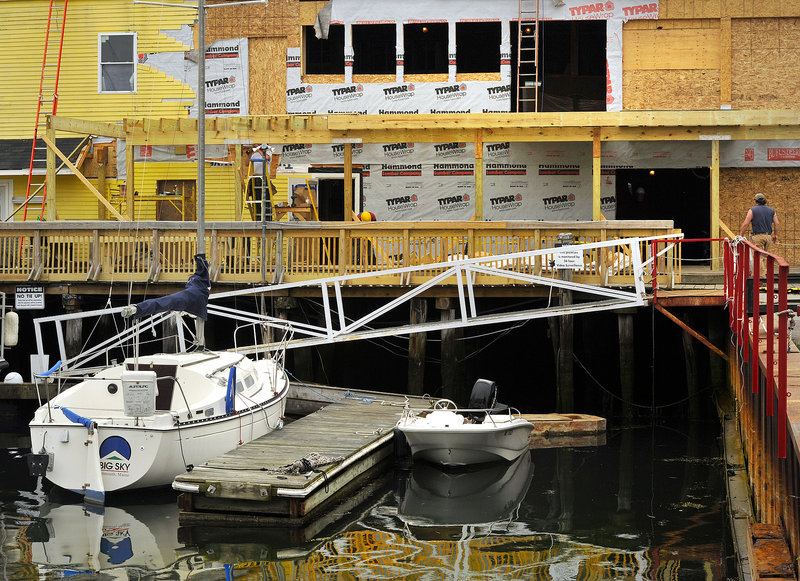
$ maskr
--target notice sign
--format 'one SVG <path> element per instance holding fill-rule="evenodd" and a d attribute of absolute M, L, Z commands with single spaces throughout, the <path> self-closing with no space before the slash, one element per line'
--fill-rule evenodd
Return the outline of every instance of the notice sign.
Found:
<path fill-rule="evenodd" d="M 577 247 L 566 249 L 562 247 L 559 251 L 554 254 L 555 268 L 560 269 L 582 269 L 584 266 L 583 250 Z"/>
<path fill-rule="evenodd" d="M 44 286 L 17 286 L 15 294 L 15 309 L 21 310 L 45 309 Z"/>

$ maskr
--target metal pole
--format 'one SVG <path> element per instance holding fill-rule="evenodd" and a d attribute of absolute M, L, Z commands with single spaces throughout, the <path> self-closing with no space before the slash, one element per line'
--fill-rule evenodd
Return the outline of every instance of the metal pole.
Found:
<path fill-rule="evenodd" d="M 197 96 L 198 118 L 198 140 L 197 159 L 198 163 L 197 178 L 197 253 L 205 255 L 206 251 L 205 246 L 205 81 L 205 5 L 204 0 L 198 0 L 198 85 Z"/>
<path fill-rule="evenodd" d="M 267 178 L 268 167 L 267 154 L 266 148 L 262 148 L 262 155 L 263 159 L 262 166 L 261 199 L 261 222 L 262 226 L 261 249 L 261 282 L 265 283 L 266 266 L 265 262 L 266 258 L 266 214 L 268 189 Z"/>

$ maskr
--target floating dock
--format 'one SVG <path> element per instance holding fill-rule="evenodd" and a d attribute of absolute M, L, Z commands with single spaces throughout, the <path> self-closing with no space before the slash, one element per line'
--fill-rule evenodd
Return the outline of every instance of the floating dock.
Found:
<path fill-rule="evenodd" d="M 335 498 L 357 489 L 393 456 L 393 430 L 407 401 L 405 396 L 370 392 L 353 392 L 339 389 L 340 397 L 314 413 L 288 424 L 281 430 L 275 431 L 176 477 L 172 486 L 182 493 L 179 499 L 181 525 L 224 523 L 250 524 L 265 524 L 271 522 L 303 524 L 310 514 Z M 310 472 L 303 459 L 312 460 L 315 455 L 340 459 L 333 463 L 317 466 Z M 428 407 L 429 399 L 408 398 L 410 406 L 420 408 Z M 299 462 L 302 473 L 294 473 L 286 468 Z"/>
<path fill-rule="evenodd" d="M 416 409 L 431 407 L 432 399 L 368 391 L 354 391 L 326 386 L 295 384 L 291 385 L 287 407 L 289 412 L 310 414 L 287 425 L 176 477 L 172 486 L 181 492 L 179 500 L 181 525 L 222 525 L 235 523 L 239 526 L 278 525 L 304 525 L 324 507 L 343 498 L 356 496 L 366 483 L 382 473 L 394 455 L 393 430 L 406 404 Z M 604 445 L 606 419 L 580 414 L 533 414 L 527 416 L 536 426 L 531 436 L 531 447 Z M 316 455 L 337 461 L 311 468 Z M 292 472 L 291 465 L 295 465 L 300 469 Z"/>

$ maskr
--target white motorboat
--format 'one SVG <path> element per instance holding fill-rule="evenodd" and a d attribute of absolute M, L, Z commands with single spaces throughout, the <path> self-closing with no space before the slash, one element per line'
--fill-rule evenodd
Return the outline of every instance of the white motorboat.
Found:
<path fill-rule="evenodd" d="M 84 313 L 81 317 L 113 315 L 119 311 L 143 319 L 114 336 L 72 358 L 66 358 L 60 345 L 64 363 L 37 377 L 50 392 L 54 377 L 61 381 L 56 395 L 41 402 L 30 423 L 32 473 L 45 477 L 59 487 L 84 495 L 86 501 L 104 503 L 106 492 L 170 485 L 177 474 L 282 427 L 289 381 L 282 364 L 285 350 L 253 360 L 238 351 L 208 351 L 197 337 L 192 351 L 182 340 L 177 354 L 138 355 L 140 334 L 172 316 L 182 321 L 179 311 L 194 312 L 199 318 L 207 316 L 208 272 L 204 258 L 197 257 L 197 269 L 184 291 L 131 306 Z M 134 353 L 119 364 L 107 361 L 109 350 L 125 346 L 132 340 Z M 76 315 L 61 315 L 35 320 L 40 354 L 43 350 L 41 324 L 61 322 Z M 79 364 L 104 359 L 103 364 L 87 375 Z M 81 382 L 61 390 L 64 379 L 78 374 Z M 241 321 L 243 316 L 228 308 L 233 315 L 222 313 Z M 248 327 L 260 324 L 245 316 Z M 59 326 L 55 335 L 63 336 Z"/>
<path fill-rule="evenodd" d="M 519 417 L 510 407 L 502 410 L 496 404 L 496 384 L 487 380 L 478 380 L 473 388 L 469 408 L 459 409 L 452 400 L 441 399 L 434 403 L 433 410 L 405 409 L 396 427 L 404 436 L 410 448 L 413 459 L 449 466 L 459 466 L 498 461 L 512 461 L 529 449 L 529 437 L 534 425 Z"/>

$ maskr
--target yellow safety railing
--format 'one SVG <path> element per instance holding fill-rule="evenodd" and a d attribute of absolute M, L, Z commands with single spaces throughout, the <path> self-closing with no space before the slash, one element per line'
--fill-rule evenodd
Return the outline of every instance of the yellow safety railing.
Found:
<path fill-rule="evenodd" d="M 348 284 L 374 285 L 419 284 L 440 273 L 441 268 L 421 269 L 403 279 L 380 276 L 383 271 L 408 266 L 421 266 L 454 260 L 554 248 L 561 233 L 571 232 L 576 244 L 636 237 L 663 236 L 677 232 L 674 228 L 656 226 L 640 227 L 634 222 L 541 223 L 537 222 L 469 222 L 402 222 L 270 223 L 263 237 L 260 223 L 207 223 L 206 232 L 212 282 L 221 283 L 293 282 L 349 274 L 376 274 Z M 183 282 L 193 273 L 197 239 L 193 222 L 83 223 L 30 222 L 9 224 L 0 233 L 0 274 L 5 282 L 39 281 L 44 282 Z M 629 244 L 587 251 L 583 268 L 574 271 L 574 281 L 592 284 L 631 284 L 634 276 Z M 504 271 L 553 276 L 552 255 L 546 254 L 527 259 L 499 260 L 494 266 Z M 678 247 L 658 257 L 659 287 L 681 281 L 680 253 Z M 515 281 L 495 274 L 476 274 L 476 284 L 513 285 Z M 641 257 L 648 258 L 651 251 L 648 243 L 640 244 Z"/>

